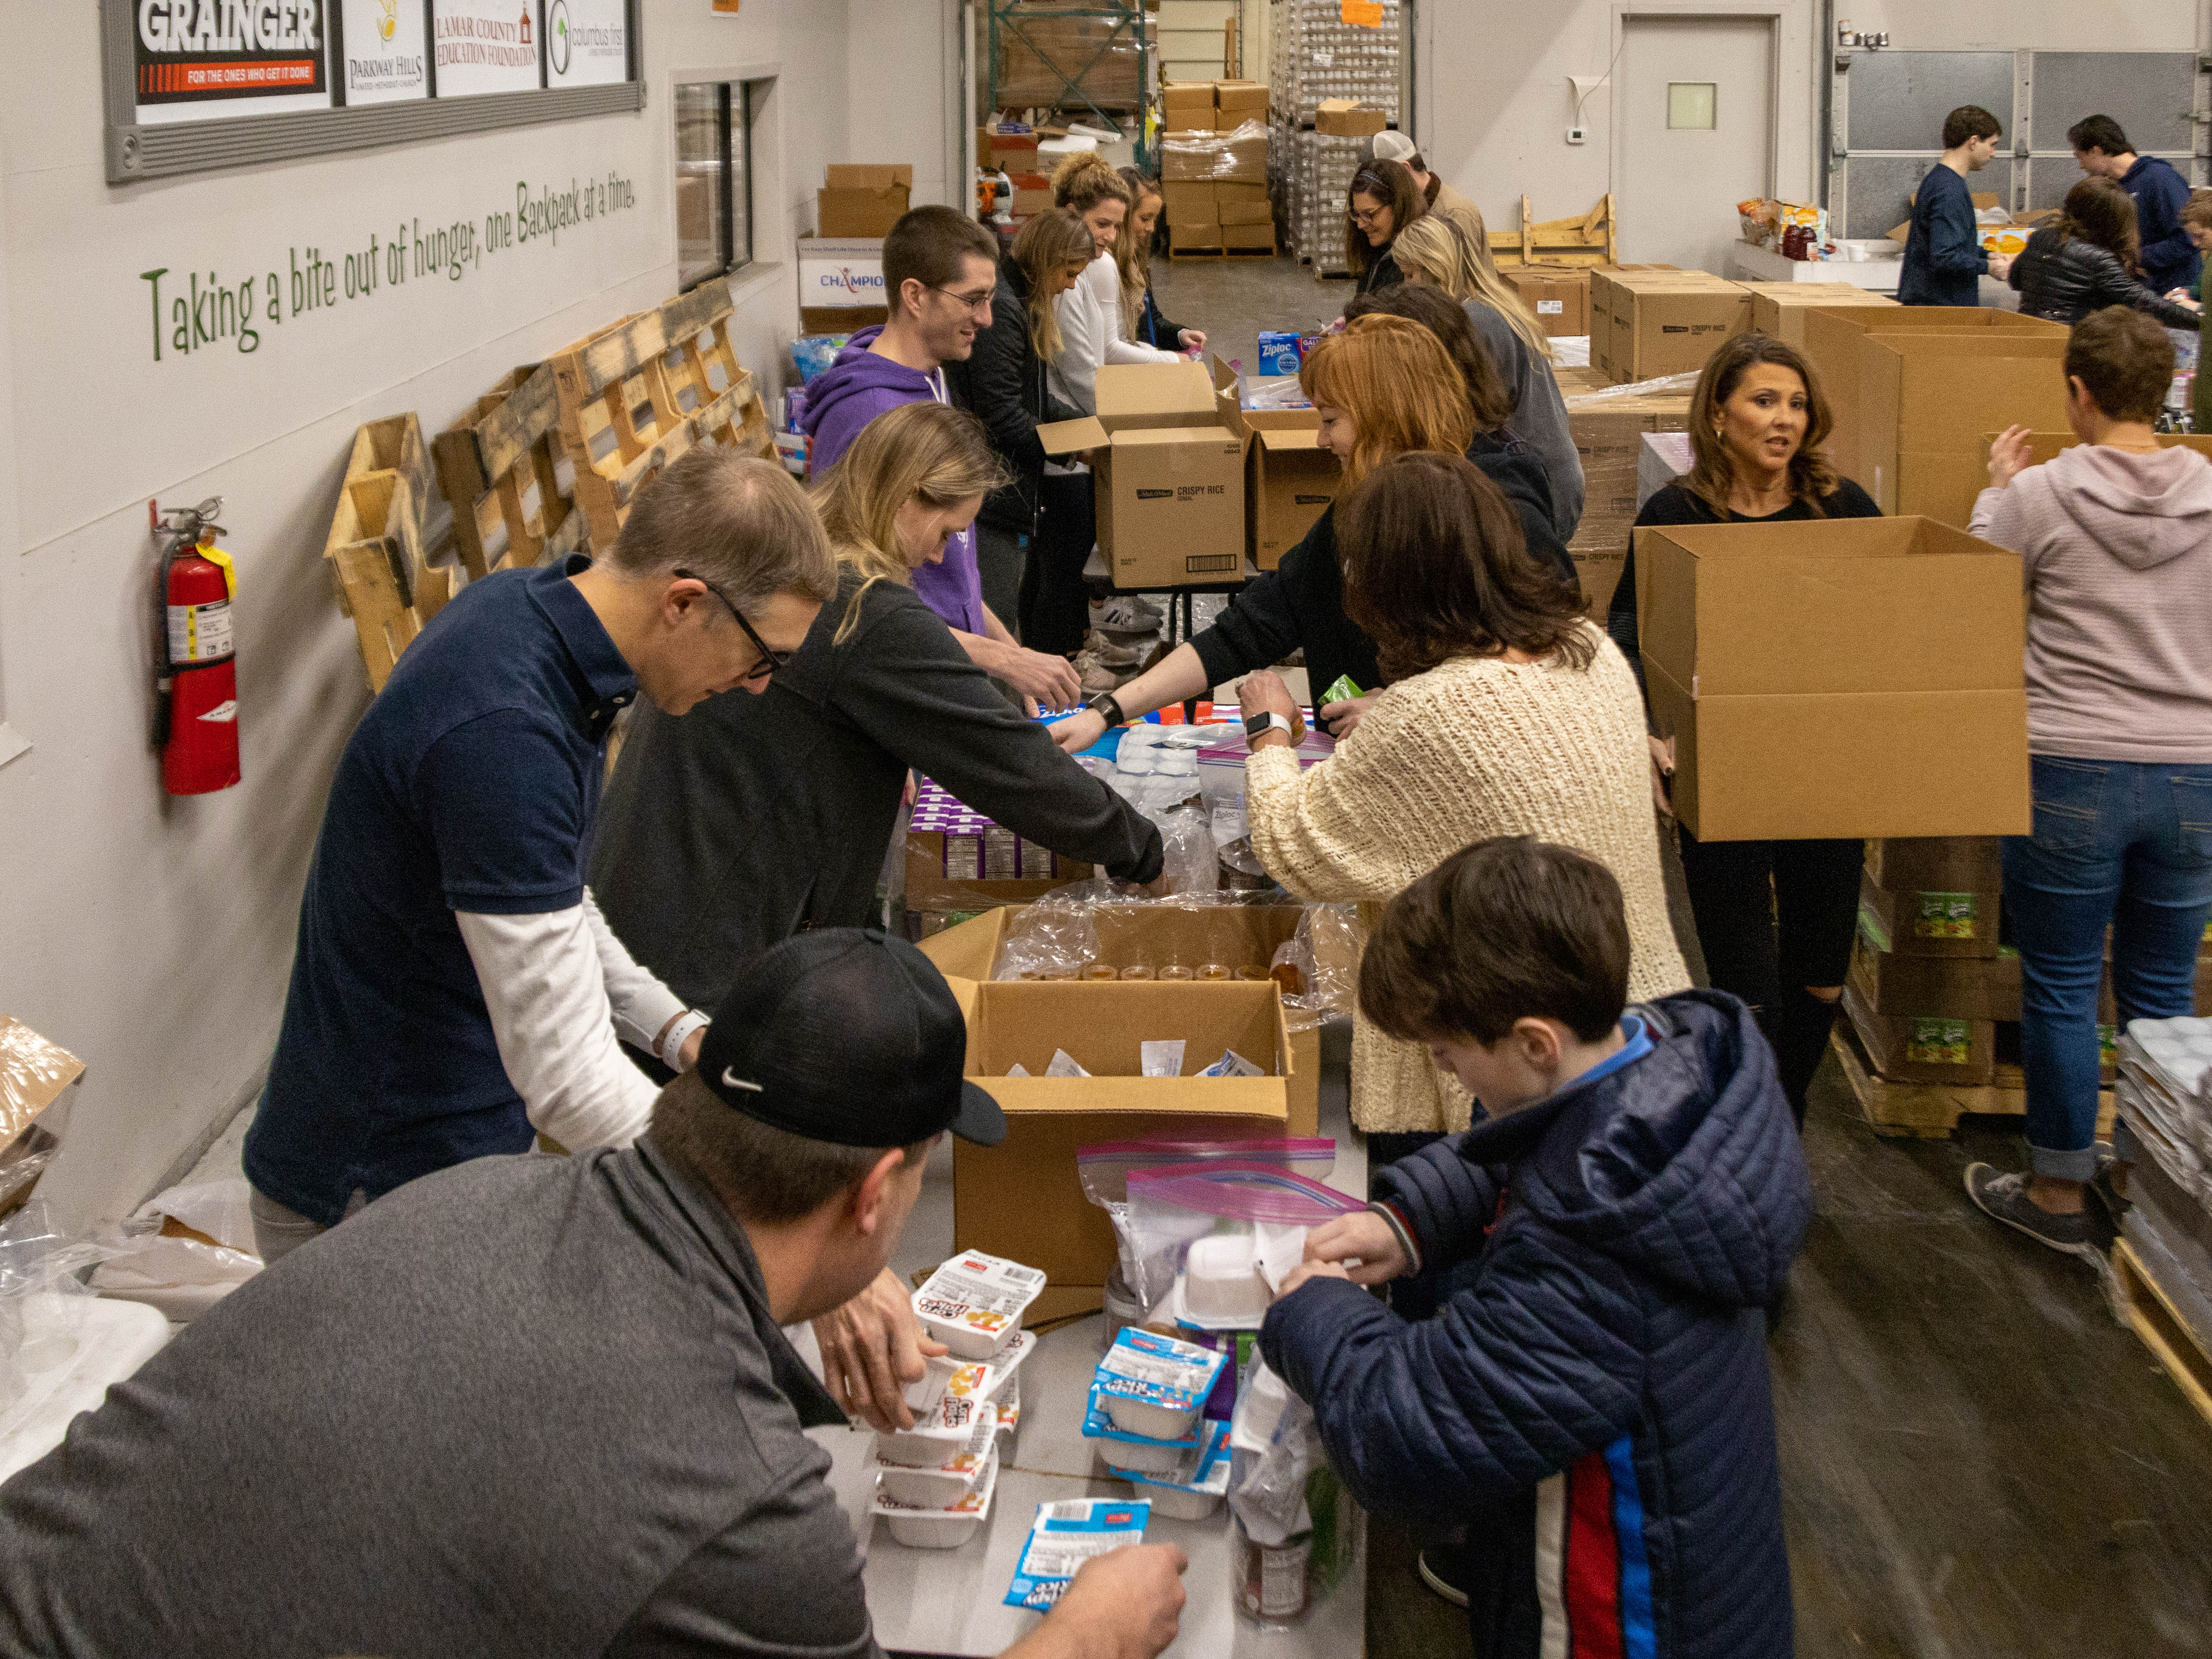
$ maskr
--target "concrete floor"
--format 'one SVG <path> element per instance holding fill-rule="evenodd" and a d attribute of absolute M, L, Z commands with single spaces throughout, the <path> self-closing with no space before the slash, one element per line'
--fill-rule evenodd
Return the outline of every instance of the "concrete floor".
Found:
<path fill-rule="evenodd" d="M 1832 1060 L 1816 1084 L 1805 1137 L 1819 1204 L 1771 1350 L 1801 1655 L 1807 1659 L 2086 1659 L 2086 1656 L 2212 1656 L 2212 1432 L 2130 1333 L 2117 1322 L 2094 1273 L 1985 1221 L 1965 1200 L 1960 1176 L 1972 1158 L 2016 1168 L 2023 1157 L 2015 1120 L 1969 1120 L 1953 1141 L 1882 1141 L 1866 1127 Z M 1256 331 L 1334 317 L 1349 286 L 1316 283 L 1292 260 L 1162 261 L 1154 272 L 1163 310 L 1179 324 L 1206 329 L 1221 356 L 1255 363 Z M 1368 1652 L 1393 1657 L 1468 1653 L 1464 1619 L 1419 1584 L 1407 1532 L 1378 1524 L 1372 1534 Z"/>

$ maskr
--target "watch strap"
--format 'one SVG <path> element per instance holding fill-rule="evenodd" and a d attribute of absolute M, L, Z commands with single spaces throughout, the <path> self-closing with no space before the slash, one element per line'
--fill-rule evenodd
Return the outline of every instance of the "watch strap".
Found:
<path fill-rule="evenodd" d="M 1105 720 L 1109 729 L 1127 724 L 1129 720 L 1116 696 L 1111 690 L 1097 694 L 1085 706 L 1088 710 L 1101 714 Z"/>

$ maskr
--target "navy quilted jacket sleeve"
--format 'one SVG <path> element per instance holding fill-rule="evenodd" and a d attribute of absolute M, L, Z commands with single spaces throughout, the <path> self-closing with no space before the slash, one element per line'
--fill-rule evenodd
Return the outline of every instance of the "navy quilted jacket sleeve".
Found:
<path fill-rule="evenodd" d="M 1407 1224 L 1420 1249 L 1424 1270 L 1465 1259 L 1475 1254 L 1488 1227 L 1496 1219 L 1504 1169 L 1472 1163 L 1458 1153 L 1459 1136 L 1432 1144 L 1376 1172 L 1370 1190 L 1373 1199 L 1390 1205 Z"/>

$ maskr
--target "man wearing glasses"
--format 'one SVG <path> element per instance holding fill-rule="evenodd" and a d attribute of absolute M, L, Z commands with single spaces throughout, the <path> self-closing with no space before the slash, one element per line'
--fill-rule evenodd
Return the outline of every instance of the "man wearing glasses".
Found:
<path fill-rule="evenodd" d="M 679 715 L 716 692 L 760 691 L 803 640 L 837 580 L 828 542 L 800 487 L 773 463 L 703 447 L 685 455 L 641 491 L 616 546 L 594 561 L 497 573 L 467 586 L 412 642 L 349 741 L 332 782 L 303 902 L 287 1004 L 265 1089 L 244 1149 L 258 1242 L 268 1262 L 410 1179 L 479 1156 L 527 1151 L 539 1133 L 574 1152 L 630 1143 L 646 1124 L 658 1087 L 622 1051 L 623 1040 L 680 1071 L 695 1059 L 706 1021 L 634 961 L 602 919 L 584 878 L 610 727 L 637 696 Z"/>
<path fill-rule="evenodd" d="M 943 365 L 969 359 L 979 331 L 992 323 L 991 301 L 997 282 L 997 242 L 991 231 L 949 207 L 930 204 L 903 214 L 884 241 L 883 263 L 888 322 L 854 333 L 831 368 L 807 386 L 802 424 L 811 438 L 811 476 L 818 478 L 832 467 L 869 422 L 894 407 L 927 400 L 951 404 Z M 980 568 L 976 532 L 971 525 L 950 541 L 942 563 L 924 565 L 913 573 L 912 591 L 951 628 L 971 661 L 1044 708 L 1061 708 L 1081 700 L 1080 678 L 1065 658 L 1023 649 L 998 613 L 1012 610 L 1021 577 L 1018 549 L 988 573 Z"/>

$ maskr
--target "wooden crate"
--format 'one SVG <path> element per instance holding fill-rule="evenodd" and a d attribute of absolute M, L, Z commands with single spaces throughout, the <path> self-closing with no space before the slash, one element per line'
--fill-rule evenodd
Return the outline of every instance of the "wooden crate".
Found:
<path fill-rule="evenodd" d="M 1897 1082 L 1878 1075 L 1846 1018 L 1839 1018 L 1831 1042 L 1849 1085 L 1868 1123 L 1881 1135 L 1894 1137 L 1946 1138 L 1954 1133 L 1960 1117 L 1972 1115 L 2024 1115 L 2025 1090 L 1996 1085 L 1957 1085 Z M 2108 1139 L 2115 1111 L 2112 1092 L 2105 1090 L 2100 1092 L 2097 1134 Z"/>
<path fill-rule="evenodd" d="M 575 552 L 590 550 L 586 518 L 572 500 L 574 465 L 558 450 L 559 401 L 551 368 L 542 363 L 515 368 L 432 442 L 439 482 L 452 508 L 455 544 L 471 580 L 495 570 L 557 562 Z"/>
<path fill-rule="evenodd" d="M 1513 230 L 1488 229 L 1489 249 L 1497 265 L 1548 264 L 1577 266 L 1613 265 L 1619 263 L 1613 197 L 1608 192 L 1583 216 L 1538 222 L 1534 218 L 1530 198 L 1525 195 L 1520 199 L 1520 225 Z"/>
<path fill-rule="evenodd" d="M 453 590 L 451 566 L 432 567 L 422 524 L 433 498 L 430 465 L 417 417 L 410 413 L 367 424 L 357 431 L 325 551 L 342 609 L 354 620 L 370 691 L 380 691 L 404 648 L 446 603 Z"/>
<path fill-rule="evenodd" d="M 2212 1333 L 2193 1330 L 2152 1277 L 2127 1241 L 2123 1239 L 2115 1243 L 2112 1257 L 2115 1297 L 2124 1318 L 2172 1378 L 2201 1417 L 2212 1425 Z"/>

